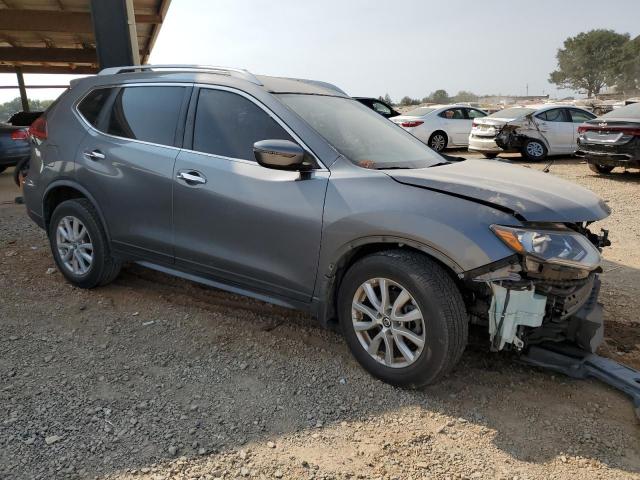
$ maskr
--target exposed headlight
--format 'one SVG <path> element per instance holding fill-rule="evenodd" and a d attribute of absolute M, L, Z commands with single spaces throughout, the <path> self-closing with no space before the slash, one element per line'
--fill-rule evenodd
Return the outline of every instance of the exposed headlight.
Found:
<path fill-rule="evenodd" d="M 531 256 L 543 262 L 569 266 L 582 269 L 592 270 L 600 265 L 600 254 L 597 248 L 583 235 L 568 229 L 552 230 L 533 228 L 508 227 L 499 225 L 491 225 L 491 230 L 509 247 L 520 254 Z"/>

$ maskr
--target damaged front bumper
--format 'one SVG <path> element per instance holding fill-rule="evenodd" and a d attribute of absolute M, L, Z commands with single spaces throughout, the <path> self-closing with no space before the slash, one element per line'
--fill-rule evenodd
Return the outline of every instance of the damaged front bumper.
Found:
<path fill-rule="evenodd" d="M 581 225 L 580 230 L 567 233 L 568 237 L 581 237 L 583 247 L 588 242 L 598 258 L 591 258 L 587 266 L 576 266 L 576 262 L 561 262 L 555 257 L 548 261 L 528 253 L 517 254 L 499 264 L 490 266 L 483 271 L 471 272 L 467 277 L 472 291 L 473 301 L 470 310 L 473 323 L 486 324 L 490 337 L 490 348 L 494 351 L 509 349 L 521 352 L 531 346 L 547 343 L 572 344 L 587 352 L 594 353 L 602 342 L 604 335 L 602 306 L 598 302 L 600 287 L 599 250 L 610 243 L 606 232 L 600 236 L 592 234 Z M 525 228 L 518 231 L 531 232 Z M 539 230 L 544 233 L 550 230 Z"/>

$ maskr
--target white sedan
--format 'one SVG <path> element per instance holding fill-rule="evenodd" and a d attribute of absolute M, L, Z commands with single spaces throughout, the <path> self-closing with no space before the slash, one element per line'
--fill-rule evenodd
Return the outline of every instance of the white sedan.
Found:
<path fill-rule="evenodd" d="M 448 147 L 462 147 L 467 146 L 473 120 L 484 117 L 488 114 L 482 110 L 471 107 L 458 105 L 443 105 L 437 106 L 418 107 L 402 115 L 389 119 L 412 134 L 435 151 L 441 151 Z"/>
<path fill-rule="evenodd" d="M 542 160 L 549 155 L 573 154 L 577 151 L 578 126 L 582 123 L 595 118 L 594 114 L 584 109 L 569 105 L 545 105 L 541 107 L 517 107 L 505 109 L 473 122 L 473 127 L 469 136 L 469 150 L 482 153 L 485 157 L 492 158 L 503 152 L 520 152 L 522 156 L 532 161 Z"/>

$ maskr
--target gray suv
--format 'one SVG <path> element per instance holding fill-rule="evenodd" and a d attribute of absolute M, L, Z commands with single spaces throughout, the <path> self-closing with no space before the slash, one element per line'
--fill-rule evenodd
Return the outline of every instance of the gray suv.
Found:
<path fill-rule="evenodd" d="M 587 226 L 611 213 L 603 201 L 585 189 L 550 175 L 496 161 L 470 160 L 440 156 L 400 128 L 326 82 L 252 75 L 244 70 L 176 65 L 127 67 L 105 70 L 96 76 L 79 80 L 31 127 L 32 155 L 24 193 L 29 216 L 47 232 L 57 266 L 71 284 L 87 289 L 113 282 L 124 262 L 132 262 L 187 279 L 311 313 L 324 325 L 338 324 L 357 360 L 372 374 L 395 385 L 416 386 L 434 382 L 450 371 L 463 354 L 471 324 L 487 333 L 489 349 L 526 352 L 529 346 L 544 343 L 568 344 L 593 352 L 604 337 L 599 295 L 600 249 L 607 243 L 606 236 L 591 233 Z"/>

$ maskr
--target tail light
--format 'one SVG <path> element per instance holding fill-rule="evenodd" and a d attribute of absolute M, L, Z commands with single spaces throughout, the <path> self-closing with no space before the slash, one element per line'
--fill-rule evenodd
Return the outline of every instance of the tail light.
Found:
<path fill-rule="evenodd" d="M 423 121 L 406 121 L 401 123 L 401 126 L 406 128 L 415 127 L 420 125 L 424 123 Z"/>
<path fill-rule="evenodd" d="M 16 141 L 21 140 L 27 140 L 28 138 L 28 130 L 26 129 L 22 129 L 18 130 L 14 130 L 11 134 L 11 139 Z"/>
<path fill-rule="evenodd" d="M 588 131 L 614 132 L 620 132 L 624 135 L 635 136 L 640 136 L 640 127 L 622 127 L 608 126 L 604 127 L 587 125 L 582 125 L 578 127 L 578 133 L 584 133 Z"/>
<path fill-rule="evenodd" d="M 478 125 L 474 120 L 472 123 L 472 128 L 476 128 Z"/>
<path fill-rule="evenodd" d="M 41 116 L 35 120 L 31 125 L 28 130 L 29 135 L 42 141 L 47 140 L 47 124 L 46 120 L 44 116 Z"/>

